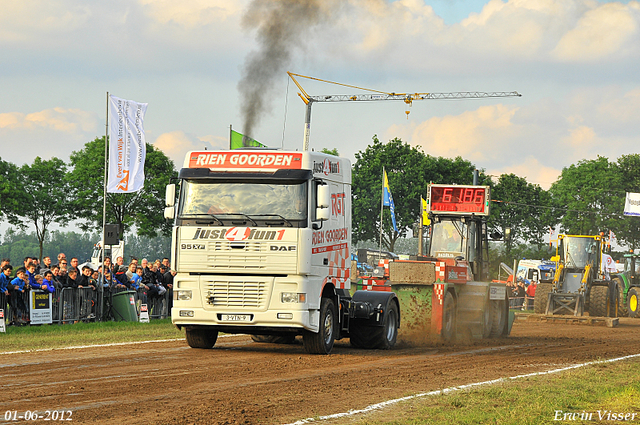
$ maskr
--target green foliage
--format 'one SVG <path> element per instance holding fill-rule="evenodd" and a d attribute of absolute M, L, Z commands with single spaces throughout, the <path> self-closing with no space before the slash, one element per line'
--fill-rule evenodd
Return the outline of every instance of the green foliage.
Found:
<path fill-rule="evenodd" d="M 337 148 L 330 149 L 326 148 L 324 148 L 320 151 L 323 153 L 332 155 L 337 156 L 339 156 L 339 153 Z"/>
<path fill-rule="evenodd" d="M 7 216 L 9 217 L 18 210 L 24 199 L 23 194 L 24 194 L 19 176 L 18 167 L 14 164 L 4 161 L 0 158 L 0 218 Z"/>
<path fill-rule="evenodd" d="M 623 196 L 623 192 L 640 193 L 640 154 L 622 155 L 617 162 L 617 170 L 619 174 L 620 190 L 619 196 Z M 632 248 L 636 248 L 640 247 L 640 224 L 637 217 L 624 216 L 618 218 L 614 226 L 610 226 L 614 231 L 618 240 L 626 243 Z"/>
<path fill-rule="evenodd" d="M 620 173 L 617 164 L 599 156 L 596 160 L 584 160 L 563 169 L 560 179 L 551 186 L 550 191 L 555 206 L 565 209 L 560 223 L 563 232 L 579 235 L 592 235 L 613 227 L 623 210 L 624 206 L 624 193 Z"/>
<path fill-rule="evenodd" d="M 541 247 L 544 235 L 548 233 L 550 227 L 555 227 L 558 221 L 558 210 L 552 208 L 550 195 L 539 186 L 527 182 L 524 178 L 511 174 L 504 174 L 499 177 L 498 183 L 494 185 L 491 195 L 492 199 L 499 202 L 492 202 L 489 226 L 504 235 L 506 227 L 511 228 L 512 239 L 505 242 L 507 256 L 509 256 L 513 245 L 520 240 L 537 244 Z"/>
<path fill-rule="evenodd" d="M 391 192 L 394 199 L 396 217 L 399 233 L 395 233 L 392 226 L 389 208 L 384 208 L 383 231 L 383 246 L 390 251 L 394 251 L 396 241 L 406 236 L 410 228 L 418 222 L 421 211 L 420 198 L 425 197 L 428 183 L 445 183 L 472 184 L 474 165 L 459 157 L 452 159 L 432 157 L 396 138 L 383 145 L 375 135 L 372 143 L 365 150 L 357 153 L 352 175 L 352 184 L 353 204 L 352 208 L 353 224 L 353 242 L 372 240 L 379 240 L 380 232 L 380 208 L 381 204 L 383 165 L 387 172 Z M 481 179 L 487 178 L 482 174 Z"/>
<path fill-rule="evenodd" d="M 153 237 L 159 232 L 169 236 L 171 229 L 171 223 L 166 221 L 163 216 L 165 189 L 171 178 L 177 176 L 173 162 L 160 150 L 147 143 L 145 162 L 145 179 L 144 188 L 135 193 L 107 193 L 107 223 L 120 224 L 123 231 L 135 225 L 138 234 Z M 72 201 L 70 212 L 73 218 L 80 220 L 80 228 L 85 231 L 92 230 L 97 231 L 102 228 L 103 216 L 103 190 L 105 150 L 105 138 L 101 137 L 87 143 L 82 150 L 72 152 L 70 159 L 73 170 L 68 174 L 66 179 L 76 196 Z"/>
<path fill-rule="evenodd" d="M 66 164 L 60 159 L 54 157 L 50 160 L 43 160 L 37 156 L 32 165 L 24 164 L 18 171 L 18 175 L 21 182 L 22 200 L 18 208 L 9 215 L 9 222 L 22 228 L 28 223 L 34 226 L 39 245 L 39 257 L 41 260 L 43 253 L 43 246 L 48 230 L 52 223 L 57 222 L 63 225 L 67 216 L 68 192 L 64 179 L 66 171 Z"/>
<path fill-rule="evenodd" d="M 68 258 L 77 257 L 81 263 L 89 260 L 94 244 L 101 238 L 96 234 L 82 234 L 71 231 L 64 232 L 58 230 L 54 230 L 46 235 L 43 246 L 43 256 L 50 256 L 54 264 L 57 260 L 57 255 L 62 251 Z M 35 232 L 27 233 L 23 230 L 16 230 L 10 227 L 5 233 L 0 249 L 0 258 L 9 258 L 12 265 L 21 264 L 25 256 L 35 256 L 39 248 L 39 242 Z"/>

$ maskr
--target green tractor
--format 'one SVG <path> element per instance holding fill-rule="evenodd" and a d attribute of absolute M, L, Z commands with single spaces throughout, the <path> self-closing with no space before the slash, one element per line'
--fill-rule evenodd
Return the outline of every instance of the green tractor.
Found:
<path fill-rule="evenodd" d="M 624 271 L 614 276 L 612 280 L 616 281 L 620 290 L 619 294 L 620 316 L 640 317 L 638 303 L 638 299 L 640 291 L 640 254 L 635 254 L 631 252 L 624 255 Z"/>

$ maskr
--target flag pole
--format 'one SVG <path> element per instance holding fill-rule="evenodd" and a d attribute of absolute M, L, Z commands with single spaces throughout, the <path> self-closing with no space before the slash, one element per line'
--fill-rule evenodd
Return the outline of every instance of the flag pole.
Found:
<path fill-rule="evenodd" d="M 230 134 L 229 143 L 229 147 L 230 151 L 232 149 L 231 145 L 232 139 L 232 126 L 230 123 Z"/>
<path fill-rule="evenodd" d="M 385 178 L 384 180 L 385 173 L 385 169 L 383 165 L 382 185 L 381 200 L 380 228 L 380 233 L 379 254 L 379 259 L 381 259 L 382 245 L 383 223 L 383 216 L 384 202 Z"/>
<path fill-rule="evenodd" d="M 104 164 L 103 187 L 103 213 L 102 234 L 101 245 L 102 253 L 101 260 L 102 268 L 101 279 L 102 283 L 99 283 L 101 293 L 104 297 L 105 267 L 105 256 L 106 252 L 105 241 L 106 213 L 107 180 L 107 168 L 108 164 L 107 160 L 108 152 L 108 142 L 109 114 L 109 92 L 107 92 L 106 101 L 106 111 L 105 134 L 105 157 Z M 102 302 L 99 308 L 100 313 L 100 320 L 102 319 L 103 307 L 104 303 Z"/>

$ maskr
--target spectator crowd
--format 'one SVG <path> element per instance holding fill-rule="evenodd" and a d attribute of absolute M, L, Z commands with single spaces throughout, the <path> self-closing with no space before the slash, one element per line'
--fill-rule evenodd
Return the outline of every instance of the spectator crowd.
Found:
<path fill-rule="evenodd" d="M 30 290 L 41 290 L 56 295 L 66 288 L 89 288 L 94 292 L 102 289 L 104 294 L 113 294 L 123 291 L 135 290 L 145 304 L 149 299 L 162 297 L 172 289 L 175 271 L 171 270 L 168 257 L 153 262 L 143 259 L 139 262 L 136 258 L 132 258 L 129 264 L 125 266 L 123 257 L 117 257 L 114 264 L 108 256 L 104 261 L 104 274 L 102 264 L 96 267 L 90 263 L 78 264 L 78 258 L 74 257 L 68 262 L 64 252 L 57 255 L 57 263 L 53 263 L 50 257 L 44 257 L 41 264 L 37 257 L 25 257 L 20 267 L 14 267 L 8 259 L 3 259 L 0 265 L 0 309 L 7 311 L 7 305 L 11 308 L 11 325 L 24 325 L 29 323 L 28 299 L 27 295 Z"/>

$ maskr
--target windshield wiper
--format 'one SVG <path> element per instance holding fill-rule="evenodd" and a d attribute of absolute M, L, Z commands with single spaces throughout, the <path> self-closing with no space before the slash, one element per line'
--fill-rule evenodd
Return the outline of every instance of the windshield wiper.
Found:
<path fill-rule="evenodd" d="M 257 227 L 257 222 L 247 215 L 243 213 L 219 213 L 218 216 L 223 215 L 229 215 L 234 216 L 234 215 L 243 217 L 249 220 L 253 225 Z M 212 214 L 211 214 L 214 218 L 219 218 Z"/>
<path fill-rule="evenodd" d="M 288 224 L 290 228 L 291 227 L 294 227 L 292 223 L 287 219 L 283 216 L 279 214 L 275 213 L 271 213 L 267 214 L 252 214 L 252 216 L 257 217 L 262 217 L 273 216 L 278 217 Z"/>
<path fill-rule="evenodd" d="M 222 226 L 224 226 L 224 225 L 223 221 L 214 214 L 207 214 L 214 219 Z"/>

